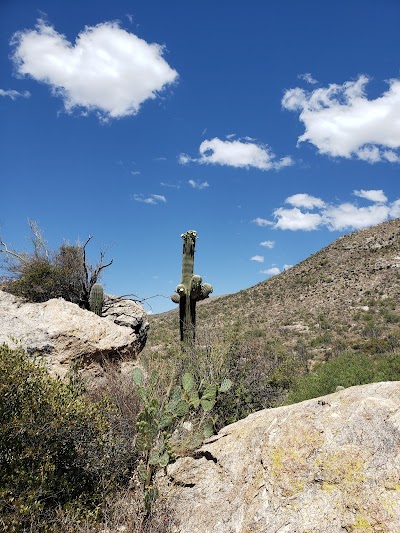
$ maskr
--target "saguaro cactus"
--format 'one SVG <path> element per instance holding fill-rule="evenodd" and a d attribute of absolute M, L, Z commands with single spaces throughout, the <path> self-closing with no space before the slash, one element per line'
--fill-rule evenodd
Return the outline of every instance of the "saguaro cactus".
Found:
<path fill-rule="evenodd" d="M 207 283 L 202 283 L 202 277 L 194 274 L 194 256 L 197 233 L 192 229 L 181 235 L 183 241 L 182 272 L 181 283 L 177 286 L 176 291 L 171 297 L 173 303 L 179 303 L 180 313 L 180 337 L 184 347 L 193 343 L 195 338 L 196 314 L 196 302 L 208 297 L 213 290 L 212 286 Z"/>

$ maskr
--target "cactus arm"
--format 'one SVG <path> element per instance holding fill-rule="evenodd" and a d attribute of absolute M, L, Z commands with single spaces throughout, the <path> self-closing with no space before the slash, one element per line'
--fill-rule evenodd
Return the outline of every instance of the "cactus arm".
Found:
<path fill-rule="evenodd" d="M 173 293 L 171 296 L 171 300 L 174 302 L 172 303 L 179 304 L 180 300 L 180 295 L 176 293 Z"/>
<path fill-rule="evenodd" d="M 213 288 L 211 284 L 207 283 L 202 283 L 200 289 L 200 293 L 198 297 L 197 296 L 197 301 L 199 301 L 208 298 L 211 293 L 213 292 Z"/>

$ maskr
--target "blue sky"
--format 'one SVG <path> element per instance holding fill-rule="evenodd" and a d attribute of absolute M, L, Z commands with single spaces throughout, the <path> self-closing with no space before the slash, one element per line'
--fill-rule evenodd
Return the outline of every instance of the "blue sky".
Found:
<path fill-rule="evenodd" d="M 115 260 L 102 279 L 108 292 L 116 294 L 134 293 L 143 298 L 163 294 L 148 301 L 154 313 L 175 307 L 168 298 L 180 280 L 182 242 L 179 234 L 193 228 L 198 232 L 195 271 L 214 286 L 214 296 L 234 292 L 251 286 L 308 257 L 343 234 L 400 216 L 399 166 L 400 162 L 400 3 L 396 0 L 339 0 L 334 3 L 295 0 L 203 1 L 101 1 L 0 0 L 0 116 L 1 138 L 0 179 L 0 235 L 7 244 L 18 249 L 27 248 L 28 219 L 38 221 L 51 247 L 93 236 L 89 254 L 94 261 L 100 249 L 107 248 L 107 258 Z"/>

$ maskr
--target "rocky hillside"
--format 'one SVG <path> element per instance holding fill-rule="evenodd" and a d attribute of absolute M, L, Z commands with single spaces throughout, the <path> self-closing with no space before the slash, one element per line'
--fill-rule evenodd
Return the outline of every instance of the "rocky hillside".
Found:
<path fill-rule="evenodd" d="M 224 339 L 236 328 L 240 335 L 255 343 L 257 339 L 273 341 L 288 350 L 306 357 L 311 365 L 316 361 L 326 359 L 345 350 L 363 350 L 369 353 L 389 351 L 400 346 L 400 218 L 341 237 L 330 245 L 279 275 L 237 293 L 205 300 L 198 305 L 198 320 L 199 338 L 203 336 Z M 151 327 L 147 350 L 162 349 L 174 342 L 178 334 L 178 315 L 176 310 L 151 317 Z"/>

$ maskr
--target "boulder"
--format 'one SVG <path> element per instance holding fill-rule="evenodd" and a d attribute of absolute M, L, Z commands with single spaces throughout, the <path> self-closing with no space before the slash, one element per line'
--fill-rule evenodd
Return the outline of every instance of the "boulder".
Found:
<path fill-rule="evenodd" d="M 162 496 L 166 497 L 176 516 L 175 532 L 184 533 L 273 532 L 286 533 L 393 532 L 400 532 L 400 382 L 384 382 L 349 388 L 322 398 L 309 400 L 298 404 L 257 412 L 242 420 L 226 427 L 208 441 L 190 457 L 181 458 L 167 467 L 166 472 L 157 479 Z"/>
<path fill-rule="evenodd" d="M 0 344 L 5 343 L 12 347 L 19 344 L 30 353 L 36 353 L 44 356 L 50 372 L 63 377 L 74 364 L 90 369 L 93 374 L 102 374 L 101 363 L 105 360 L 126 360 L 133 359 L 145 344 L 148 327 L 147 315 L 141 306 L 130 300 L 122 301 L 115 297 L 108 297 L 105 316 L 101 317 L 74 304 L 61 299 L 52 299 L 43 303 L 29 303 L 4 291 L 0 291 Z"/>
<path fill-rule="evenodd" d="M 117 325 L 130 328 L 135 333 L 136 337 L 138 351 L 141 351 L 146 343 L 149 326 L 147 319 L 147 315 L 140 304 L 132 300 L 111 295 L 105 295 L 104 297 L 103 316 L 109 319 Z"/>

